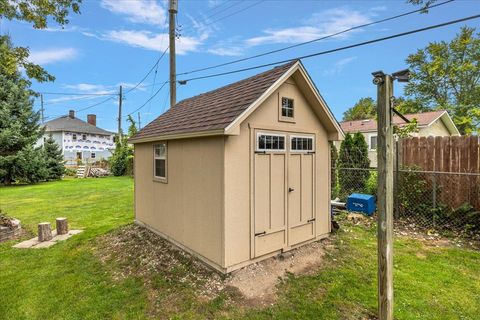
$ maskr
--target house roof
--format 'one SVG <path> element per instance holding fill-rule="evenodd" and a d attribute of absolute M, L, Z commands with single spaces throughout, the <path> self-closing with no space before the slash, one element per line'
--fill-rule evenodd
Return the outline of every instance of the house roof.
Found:
<path fill-rule="evenodd" d="M 74 132 L 95 134 L 110 135 L 115 134 L 112 132 L 110 132 L 88 123 L 75 117 L 71 117 L 66 115 L 46 122 L 44 125 L 46 129 L 45 132 L 65 131 L 69 131 Z"/>
<path fill-rule="evenodd" d="M 409 120 L 417 119 L 418 127 L 425 127 L 429 126 L 438 120 L 442 118 L 445 124 L 453 136 L 459 134 L 458 130 L 451 119 L 446 110 L 439 110 L 437 111 L 426 112 L 420 113 L 410 114 L 406 114 L 405 117 Z M 377 131 L 377 121 L 374 119 L 365 119 L 367 120 L 344 121 L 340 123 L 342 130 L 347 133 L 362 132 L 366 132 Z M 392 119 L 392 120 L 395 125 L 401 126 L 407 123 L 395 114 Z"/>
<path fill-rule="evenodd" d="M 272 88 L 287 76 L 302 68 L 299 60 L 287 63 L 245 79 L 225 86 L 181 101 L 143 128 L 133 137 L 129 141 L 134 143 L 175 136 L 184 136 L 189 133 L 195 133 L 195 136 L 209 135 L 213 132 L 220 134 L 227 134 L 232 126 L 255 109 Z M 341 135 L 341 129 L 328 108 L 322 98 L 323 107 L 328 110 L 324 112 L 332 124 L 327 128 Z"/>

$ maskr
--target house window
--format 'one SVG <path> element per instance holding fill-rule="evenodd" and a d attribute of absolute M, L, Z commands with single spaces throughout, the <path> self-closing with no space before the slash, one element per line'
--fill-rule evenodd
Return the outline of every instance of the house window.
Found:
<path fill-rule="evenodd" d="M 72 140 L 75 141 L 77 140 L 77 136 L 74 132 L 72 135 Z"/>
<path fill-rule="evenodd" d="M 377 148 L 377 137 L 376 135 L 372 135 L 371 137 L 370 135 L 370 144 L 369 149 L 372 150 L 376 150 Z"/>
<path fill-rule="evenodd" d="M 86 140 L 87 139 L 87 135 L 86 134 L 82 134 L 82 140 Z"/>
<path fill-rule="evenodd" d="M 76 155 L 77 160 L 81 160 L 82 158 L 82 152 L 77 152 Z"/>
<path fill-rule="evenodd" d="M 294 100 L 289 98 L 282 97 L 281 113 L 282 117 L 291 118 L 295 117 L 294 116 Z"/>
<path fill-rule="evenodd" d="M 91 154 L 91 158 L 94 159 L 96 158 L 96 155 L 93 151 Z"/>
<path fill-rule="evenodd" d="M 165 180 L 167 176 L 166 172 L 167 168 L 167 144 L 165 143 L 161 143 L 159 144 L 155 144 L 154 147 L 154 177 L 157 178 Z"/>
<path fill-rule="evenodd" d="M 313 141 L 314 141 L 313 137 L 293 136 L 292 135 L 290 142 L 290 150 L 295 151 L 305 151 L 310 152 L 314 150 L 314 145 Z"/>
<path fill-rule="evenodd" d="M 257 136 L 257 151 L 285 151 L 285 137 L 284 135 L 272 134 L 265 134 L 259 133 Z"/>

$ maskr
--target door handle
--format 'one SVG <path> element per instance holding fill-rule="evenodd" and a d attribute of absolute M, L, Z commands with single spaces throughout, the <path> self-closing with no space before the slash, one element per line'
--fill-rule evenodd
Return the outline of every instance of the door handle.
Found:
<path fill-rule="evenodd" d="M 288 190 L 288 192 L 293 192 L 294 190 L 294 188 L 289 187 Z"/>

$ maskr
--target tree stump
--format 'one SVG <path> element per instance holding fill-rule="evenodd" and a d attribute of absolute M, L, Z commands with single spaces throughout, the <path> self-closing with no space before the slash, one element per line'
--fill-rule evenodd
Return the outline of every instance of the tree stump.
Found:
<path fill-rule="evenodd" d="M 41 242 L 48 241 L 52 239 L 52 234 L 50 224 L 51 223 L 45 222 L 38 224 L 38 240 Z"/>
<path fill-rule="evenodd" d="M 57 218 L 56 221 L 56 225 L 57 235 L 61 235 L 69 233 L 68 232 L 68 223 L 67 218 Z"/>

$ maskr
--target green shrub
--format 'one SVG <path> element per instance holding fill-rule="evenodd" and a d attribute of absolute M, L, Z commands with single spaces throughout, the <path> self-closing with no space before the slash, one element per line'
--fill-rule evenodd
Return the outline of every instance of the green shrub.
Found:
<path fill-rule="evenodd" d="M 366 185 L 366 190 L 367 194 L 374 195 L 376 195 L 377 191 L 378 181 L 377 182 L 378 176 L 377 171 L 371 171 L 368 179 Z"/>
<path fill-rule="evenodd" d="M 64 175 L 67 176 L 75 177 L 77 172 L 77 170 L 73 168 L 66 168 L 65 171 Z"/>

